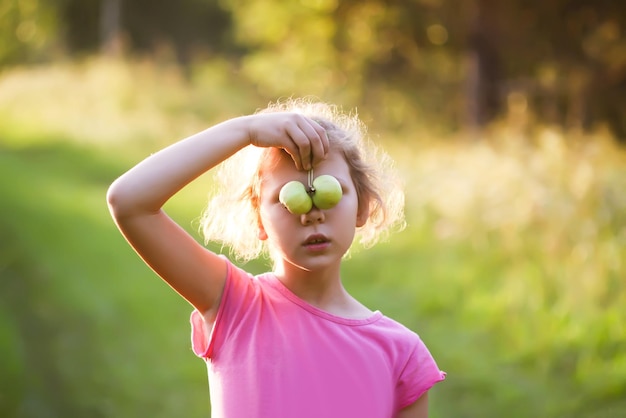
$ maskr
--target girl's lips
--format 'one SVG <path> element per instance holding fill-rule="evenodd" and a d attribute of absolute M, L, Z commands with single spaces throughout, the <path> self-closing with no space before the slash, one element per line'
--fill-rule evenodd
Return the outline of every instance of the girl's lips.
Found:
<path fill-rule="evenodd" d="M 304 245 L 306 245 L 313 244 L 323 242 L 328 242 L 329 240 L 325 235 L 321 234 L 313 234 L 309 236 L 305 239 Z"/>
<path fill-rule="evenodd" d="M 322 234 L 315 234 L 310 236 L 304 241 L 303 246 L 310 250 L 317 251 L 322 250 L 326 248 L 330 245 L 330 241 L 327 237 Z"/>

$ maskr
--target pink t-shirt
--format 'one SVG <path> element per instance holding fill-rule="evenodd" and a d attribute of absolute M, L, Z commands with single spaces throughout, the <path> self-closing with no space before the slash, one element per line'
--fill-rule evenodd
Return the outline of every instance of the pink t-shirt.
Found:
<path fill-rule="evenodd" d="M 212 418 L 294 418 L 331 418 L 335 417 L 388 418 L 395 416 L 399 410 L 411 404 L 436 383 L 445 378 L 422 341 L 414 332 L 377 311 L 365 319 L 347 319 L 327 313 L 298 298 L 270 273 L 255 277 L 229 263 L 228 274 L 221 302 L 213 328 L 210 333 L 200 313 L 195 310 L 191 316 L 193 349 L 196 355 L 205 359 L 208 367 Z"/>

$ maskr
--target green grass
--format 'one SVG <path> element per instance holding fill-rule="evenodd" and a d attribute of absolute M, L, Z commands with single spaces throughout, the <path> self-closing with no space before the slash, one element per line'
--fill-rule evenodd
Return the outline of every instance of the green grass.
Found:
<path fill-rule="evenodd" d="M 407 229 L 372 249 L 356 251 L 343 268 L 347 288 L 367 305 L 405 323 L 422 336 L 449 378 L 431 393 L 432 417 L 617 417 L 626 415 L 626 261 L 626 152 L 603 133 L 576 135 L 553 128 L 533 127 L 521 136 L 502 129 L 487 133 L 483 141 L 386 142 L 407 182 Z M 144 266 L 116 230 L 105 207 L 105 190 L 117 175 L 159 147 L 235 111 L 244 94 L 241 85 L 233 90 L 224 110 L 196 91 L 203 85 L 216 97 L 229 92 L 231 80 L 218 68 L 205 68 L 188 82 L 177 77 L 175 70 L 135 64 L 87 62 L 4 73 L 0 84 L 0 154 L 0 410 L 0 415 L 9 417 L 102 416 L 202 417 L 209 413 L 205 366 L 189 350 L 189 306 Z M 192 233 L 211 179 L 202 178 L 168 203 L 167 211 Z M 40 102 L 35 95 L 61 83 L 66 94 L 47 94 Z M 104 93 L 106 100 L 90 108 L 84 105 Z M 249 263 L 253 273 L 263 270 L 262 263 Z M 154 97 L 156 85 L 163 95 Z"/>
<path fill-rule="evenodd" d="M 203 416 L 206 412 L 206 379 L 201 362 L 190 353 L 187 324 L 189 309 L 139 261 L 116 231 L 107 213 L 104 196 L 106 188 L 125 165 L 115 158 L 68 144 L 58 144 L 2 152 L 0 156 L 0 175 L 3 194 L 0 210 L 2 233 L 2 322 L 9 325 L 3 328 L 3 347 L 8 352 L 7 371 L 0 380 L 8 395 L 0 398 L 0 409 L 16 417 L 71 416 L 176 416 L 182 408 L 191 416 Z M 167 366 L 175 360 L 176 373 Z"/>

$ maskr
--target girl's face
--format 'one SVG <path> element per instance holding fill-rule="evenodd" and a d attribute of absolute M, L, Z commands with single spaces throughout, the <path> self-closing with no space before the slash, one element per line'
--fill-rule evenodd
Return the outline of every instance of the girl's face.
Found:
<path fill-rule="evenodd" d="M 322 210 L 314 206 L 309 213 L 301 215 L 291 214 L 279 201 L 279 191 L 288 181 L 296 180 L 308 185 L 307 172 L 297 170 L 291 157 L 284 152 L 272 155 L 271 170 L 266 170 L 263 175 L 260 194 L 260 215 L 259 238 L 267 241 L 278 268 L 286 269 L 294 267 L 307 271 L 311 271 L 338 266 L 343 256 L 352 244 L 356 228 L 364 225 L 367 219 L 367 205 L 359 205 L 359 201 L 348 165 L 340 152 L 331 150 L 327 158 L 314 168 L 314 178 L 324 174 L 332 175 L 339 181 L 342 187 L 343 196 L 337 205 L 330 209 Z"/>

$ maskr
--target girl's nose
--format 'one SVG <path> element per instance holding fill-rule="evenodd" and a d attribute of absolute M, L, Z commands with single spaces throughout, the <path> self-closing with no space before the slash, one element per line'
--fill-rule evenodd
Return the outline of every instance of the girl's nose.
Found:
<path fill-rule="evenodd" d="M 303 225 L 310 225 L 314 223 L 320 223 L 324 222 L 325 218 L 324 211 L 319 209 L 314 205 L 311 210 L 306 213 L 301 215 L 301 221 Z"/>

